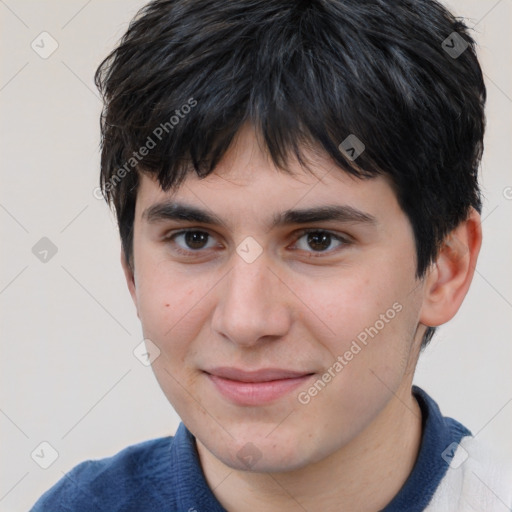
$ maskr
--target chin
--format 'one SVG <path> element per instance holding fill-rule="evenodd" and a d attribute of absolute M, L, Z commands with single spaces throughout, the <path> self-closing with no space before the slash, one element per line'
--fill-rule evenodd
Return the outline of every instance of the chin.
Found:
<path fill-rule="evenodd" d="M 297 450 L 302 443 L 293 443 L 289 435 L 286 445 L 282 444 L 279 440 L 266 438 L 263 436 L 248 436 L 244 439 L 238 438 L 236 443 L 232 443 L 222 446 L 217 446 L 212 449 L 206 444 L 205 445 L 218 459 L 226 465 L 235 470 L 247 471 L 259 473 L 268 472 L 273 473 L 286 472 L 296 470 L 306 466 L 312 462 L 315 455 L 320 459 L 322 456 L 316 454 L 307 454 Z"/>

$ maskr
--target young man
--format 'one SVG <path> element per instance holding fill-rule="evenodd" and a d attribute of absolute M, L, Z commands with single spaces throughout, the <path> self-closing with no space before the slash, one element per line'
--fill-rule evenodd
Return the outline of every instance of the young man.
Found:
<path fill-rule="evenodd" d="M 37 502 L 33 511 L 317 511 L 508 511 L 512 504 L 511 483 L 464 425 L 442 416 L 434 400 L 411 383 L 419 354 L 438 326 L 454 317 L 470 286 L 481 243 L 480 198 L 477 175 L 483 145 L 485 89 L 473 42 L 465 26 L 434 1 L 279 0 L 153 1 L 133 21 L 117 49 L 101 64 L 95 79 L 106 100 L 102 123 L 101 187 L 118 218 L 122 244 L 122 263 L 158 383 L 183 421 L 175 435 L 129 447 L 113 457 L 79 464 Z"/>

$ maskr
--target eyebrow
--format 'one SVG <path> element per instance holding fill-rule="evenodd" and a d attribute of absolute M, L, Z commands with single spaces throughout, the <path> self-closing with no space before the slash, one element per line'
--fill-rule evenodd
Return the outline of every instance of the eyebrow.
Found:
<path fill-rule="evenodd" d="M 274 214 L 269 229 L 288 225 L 332 221 L 348 223 L 355 223 L 376 224 L 377 220 L 374 216 L 347 205 L 323 205 L 323 206 L 301 209 L 287 210 Z M 168 220 L 173 220 L 191 222 L 221 226 L 227 229 L 227 225 L 225 221 L 215 214 L 194 206 L 171 200 L 166 200 L 152 205 L 145 209 L 142 215 L 142 219 L 149 223 L 156 223 Z"/>

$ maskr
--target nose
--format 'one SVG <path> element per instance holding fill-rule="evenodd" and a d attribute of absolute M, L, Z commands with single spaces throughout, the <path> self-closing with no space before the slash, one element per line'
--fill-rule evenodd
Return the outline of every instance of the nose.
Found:
<path fill-rule="evenodd" d="M 212 319 L 212 328 L 216 334 L 223 337 L 240 346 L 249 347 L 284 336 L 289 331 L 291 322 L 291 311 L 293 295 L 274 269 L 270 267 L 264 253 L 256 260 L 249 264 L 235 254 L 233 260 L 233 266 L 218 290 L 219 297 Z"/>

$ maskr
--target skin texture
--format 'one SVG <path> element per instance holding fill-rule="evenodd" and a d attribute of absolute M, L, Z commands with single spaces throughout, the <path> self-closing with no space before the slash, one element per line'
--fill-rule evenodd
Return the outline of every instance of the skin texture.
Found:
<path fill-rule="evenodd" d="M 385 506 L 399 490 L 412 470 L 421 440 L 421 413 L 410 389 L 425 325 L 437 326 L 454 316 L 469 288 L 481 241 L 480 219 L 475 210 L 455 231 L 424 279 L 417 280 L 414 238 L 410 223 L 397 202 L 392 188 L 384 176 L 363 181 L 349 176 L 319 153 L 307 151 L 314 176 L 291 160 L 292 177 L 273 167 L 251 128 L 246 125 L 212 175 L 202 180 L 192 173 L 177 191 L 164 192 L 154 179 L 141 174 L 134 222 L 134 274 L 121 257 L 128 284 L 145 335 L 161 350 L 152 367 L 163 392 L 194 436 L 205 476 L 215 495 L 227 510 L 376 510 Z M 240 406 L 222 396 L 204 371 L 219 365 L 244 369 L 281 368 L 315 374 L 308 383 L 264 406 Z M 328 221 L 271 228 L 266 227 L 276 212 L 329 204 L 348 205 L 376 218 L 373 223 Z M 168 220 L 150 223 L 143 216 L 145 210 L 158 201 L 171 198 L 206 210 L 223 218 L 225 226 Z M 378 325 L 378 331 L 335 375 L 306 405 L 297 399 L 342 356 L 365 329 Z M 348 243 L 340 243 L 333 237 L 322 252 L 299 230 L 311 227 L 348 238 Z M 249 236 L 255 238 L 263 252 L 249 264 L 235 250 Z M 172 240 L 168 238 L 185 227 L 211 235 L 194 251 L 182 235 Z M 239 454 L 253 454 L 250 466 Z M 177 254 L 177 248 L 191 252 L 187 255 Z"/>

